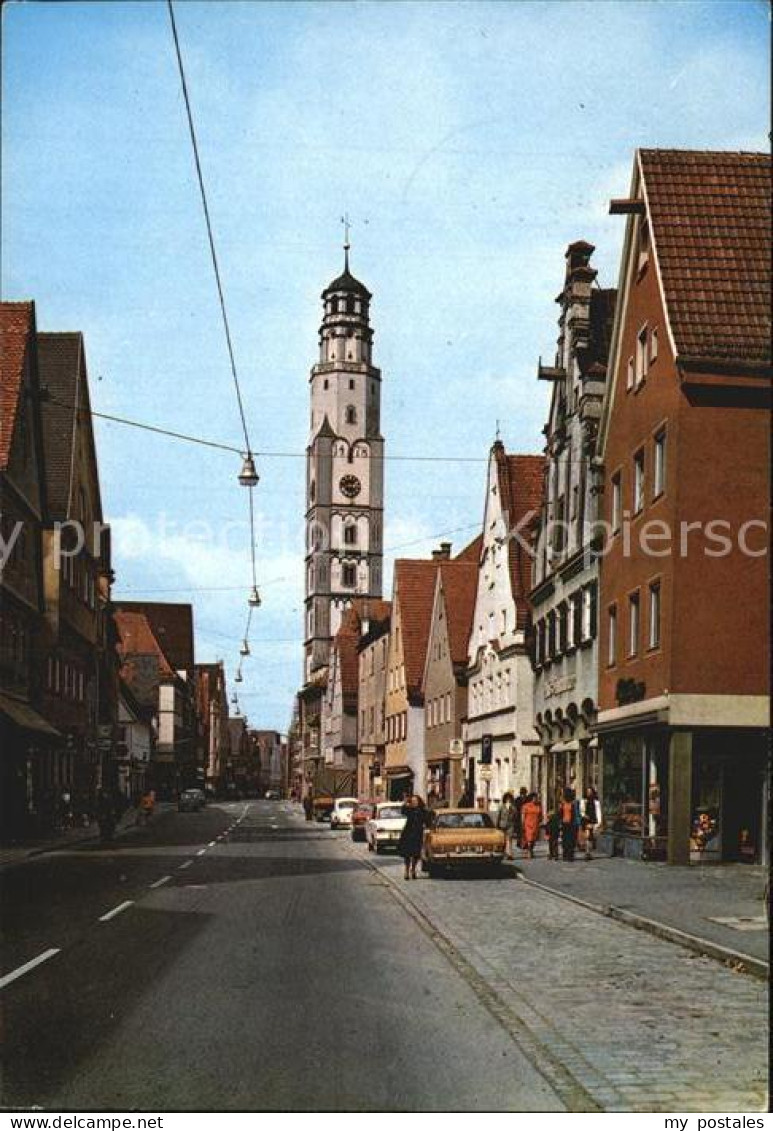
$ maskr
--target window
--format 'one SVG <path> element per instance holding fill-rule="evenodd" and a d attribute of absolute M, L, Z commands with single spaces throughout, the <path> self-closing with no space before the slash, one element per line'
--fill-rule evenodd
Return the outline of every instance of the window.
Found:
<path fill-rule="evenodd" d="M 629 656 L 634 656 L 638 654 L 639 646 L 640 608 L 639 592 L 629 595 L 629 629 L 628 652 Z"/>
<path fill-rule="evenodd" d="M 654 443 L 653 495 L 654 499 L 663 494 L 665 487 L 666 465 L 666 432 L 664 428 L 655 436 Z"/>
<path fill-rule="evenodd" d="M 658 352 L 658 328 L 653 328 L 650 333 L 649 363 L 651 364 L 657 360 Z"/>
<path fill-rule="evenodd" d="M 352 522 L 344 526 L 344 543 L 348 545 L 357 545 L 357 527 Z"/>
<path fill-rule="evenodd" d="M 638 259 L 637 270 L 640 274 L 647 265 L 649 257 L 649 249 L 650 243 L 648 222 L 643 218 L 640 223 L 638 245 Z"/>
<path fill-rule="evenodd" d="M 558 649 L 560 654 L 566 653 L 568 645 L 568 606 L 566 602 L 562 602 L 559 606 L 558 615 Z"/>
<path fill-rule="evenodd" d="M 635 377 L 637 387 L 641 384 L 646 377 L 648 369 L 648 328 L 646 324 L 639 331 L 637 336 L 636 347 Z"/>
<path fill-rule="evenodd" d="M 451 694 L 449 691 L 446 695 L 446 722 L 451 722 Z"/>
<path fill-rule="evenodd" d="M 572 495 L 571 518 L 576 518 L 579 510 L 579 485 L 575 484 L 572 489 Z"/>
<path fill-rule="evenodd" d="M 583 607 L 583 640 L 586 641 L 594 639 L 597 632 L 597 588 L 595 583 L 584 588 L 582 593 Z"/>
<path fill-rule="evenodd" d="M 634 385 L 634 360 L 632 356 L 628 360 L 627 365 L 626 386 L 627 390 L 631 390 Z"/>
<path fill-rule="evenodd" d="M 349 389 L 353 391 L 355 387 L 355 383 L 353 379 L 349 379 Z"/>
<path fill-rule="evenodd" d="M 348 424 L 357 424 L 357 416 L 356 409 L 353 405 L 346 406 L 345 415 L 345 422 Z"/>
<path fill-rule="evenodd" d="M 556 652 L 556 619 L 555 612 L 549 612 L 547 619 L 548 628 L 547 633 L 548 637 L 547 644 L 547 658 L 552 660 L 555 656 Z"/>
<path fill-rule="evenodd" d="M 329 387 L 329 380 L 325 379 L 323 383 L 323 389 L 328 391 Z"/>
<path fill-rule="evenodd" d="M 612 531 L 617 533 L 620 529 L 621 513 L 621 475 L 618 471 L 612 478 L 611 514 L 610 516 Z"/>
<path fill-rule="evenodd" d="M 507 630 L 507 608 L 501 610 L 501 634 L 506 634 Z"/>
<path fill-rule="evenodd" d="M 608 651 L 607 662 L 610 667 L 616 663 L 617 640 L 617 610 L 615 605 L 611 605 L 608 610 Z"/>
<path fill-rule="evenodd" d="M 541 619 L 538 623 L 537 628 L 537 649 L 537 661 L 540 665 L 544 663 L 546 654 L 546 629 L 545 620 Z"/>
<path fill-rule="evenodd" d="M 571 645 L 577 647 L 580 643 L 582 639 L 582 623 L 583 619 L 582 600 L 582 595 L 576 592 L 571 599 Z"/>
<path fill-rule="evenodd" d="M 644 451 L 641 450 L 634 455 L 633 503 L 633 510 L 635 514 L 641 513 L 644 503 Z"/>
<path fill-rule="evenodd" d="M 356 566 L 348 563 L 343 565 L 342 570 L 342 585 L 347 588 L 353 588 L 356 584 Z"/>
<path fill-rule="evenodd" d="M 650 583 L 649 590 L 649 631 L 648 644 L 650 649 L 659 648 L 661 639 L 660 634 L 661 600 L 661 594 L 660 581 Z"/>

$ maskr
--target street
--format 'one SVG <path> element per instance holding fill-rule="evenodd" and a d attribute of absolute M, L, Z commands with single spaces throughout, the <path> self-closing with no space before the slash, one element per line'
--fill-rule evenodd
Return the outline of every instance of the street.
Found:
<path fill-rule="evenodd" d="M 390 856 L 374 857 L 342 831 L 304 821 L 299 807 L 282 801 L 212 804 L 200 813 L 168 813 L 108 846 L 89 844 L 42 856 L 0 873 L 3 904 L 3 1106 L 69 1110 L 525 1110 L 762 1110 L 765 1105 L 767 1012 L 763 983 L 522 884 L 506 873 L 502 878 L 403 881 L 401 863 Z M 58 952 L 11 980 L 7 977 L 50 949 Z"/>

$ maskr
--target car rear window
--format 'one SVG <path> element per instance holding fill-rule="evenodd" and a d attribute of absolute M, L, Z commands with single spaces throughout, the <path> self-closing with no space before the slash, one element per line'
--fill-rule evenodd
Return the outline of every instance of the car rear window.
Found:
<path fill-rule="evenodd" d="M 436 819 L 436 827 L 443 829 L 477 829 L 493 827 L 493 822 L 488 814 L 482 813 L 469 813 L 463 814 L 457 813 L 439 814 Z"/>
<path fill-rule="evenodd" d="M 377 815 L 378 819 L 390 819 L 401 818 L 403 814 L 400 806 L 392 806 L 394 807 L 389 807 L 379 810 Z"/>

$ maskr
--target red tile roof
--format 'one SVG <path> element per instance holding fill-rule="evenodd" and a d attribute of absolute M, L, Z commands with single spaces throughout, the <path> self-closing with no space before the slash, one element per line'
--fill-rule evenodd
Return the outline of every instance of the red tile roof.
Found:
<path fill-rule="evenodd" d="M 33 302 L 2 302 L 0 306 L 0 470 L 5 470 L 9 464 L 12 440 L 19 405 L 24 369 L 24 362 L 30 336 L 35 331 L 34 306 Z"/>
<path fill-rule="evenodd" d="M 436 560 L 397 559 L 394 564 L 395 593 L 399 607 L 407 690 L 409 698 L 420 696 L 427 647 L 430 629 L 436 577 L 440 561 Z"/>
<path fill-rule="evenodd" d="M 529 614 L 527 595 L 531 586 L 531 556 L 527 548 L 533 541 L 533 526 L 528 521 L 529 516 L 539 512 L 542 503 L 543 475 L 546 457 L 539 455 L 507 455 L 501 443 L 496 443 L 494 448 L 497 465 L 500 497 L 509 536 L 508 551 L 511 585 L 516 608 L 516 624 L 521 630 L 527 626 Z"/>
<path fill-rule="evenodd" d="M 184 603 L 142 602 L 118 601 L 114 606 L 120 611 L 141 613 L 146 616 L 154 634 L 157 638 L 175 671 L 185 671 L 193 674 L 194 664 L 194 645 L 193 612 L 192 605 Z"/>
<path fill-rule="evenodd" d="M 345 611 L 333 645 L 338 657 L 344 709 L 356 708 L 358 692 L 358 648 L 361 632 L 361 620 L 357 608 L 349 607 Z"/>
<path fill-rule="evenodd" d="M 679 355 L 721 361 L 740 361 L 762 365 L 770 363 L 771 319 L 771 156 L 759 153 L 660 150 L 640 149 L 639 158 L 651 224 L 652 240 L 661 274 L 669 320 Z"/>
<path fill-rule="evenodd" d="M 477 590 L 478 568 L 477 554 L 473 559 L 467 560 L 456 559 L 439 564 L 445 608 L 452 665 L 466 664 Z"/>
<path fill-rule="evenodd" d="M 175 673 L 162 647 L 154 633 L 148 618 L 143 613 L 136 611 L 126 611 L 119 609 L 114 612 L 114 619 L 118 633 L 118 650 L 122 663 L 122 675 L 131 688 L 134 671 L 131 661 L 134 656 L 150 655 L 157 657 L 160 675 L 172 678 Z"/>

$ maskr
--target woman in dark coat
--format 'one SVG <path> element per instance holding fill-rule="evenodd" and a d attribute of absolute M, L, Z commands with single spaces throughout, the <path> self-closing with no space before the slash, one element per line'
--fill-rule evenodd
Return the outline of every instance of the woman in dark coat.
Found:
<path fill-rule="evenodd" d="M 397 847 L 398 854 L 403 857 L 405 868 L 405 880 L 417 878 L 417 866 L 421 856 L 424 832 L 428 822 L 428 812 L 423 801 L 419 796 L 414 794 L 410 796 L 402 807 L 402 812 L 406 819 L 405 824 L 401 832 Z"/>

